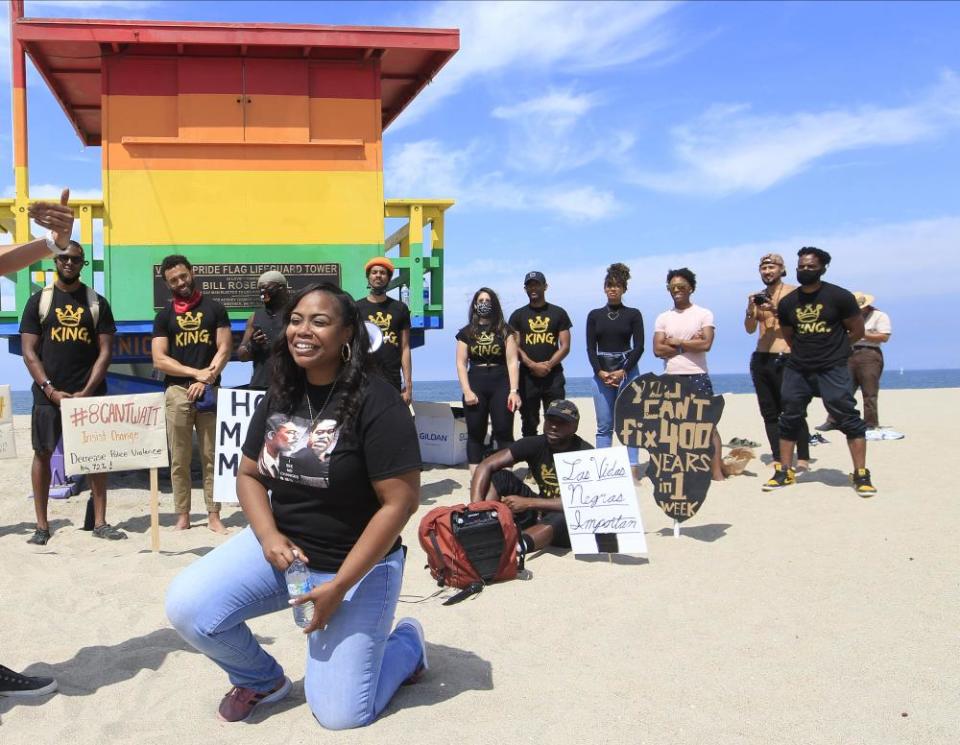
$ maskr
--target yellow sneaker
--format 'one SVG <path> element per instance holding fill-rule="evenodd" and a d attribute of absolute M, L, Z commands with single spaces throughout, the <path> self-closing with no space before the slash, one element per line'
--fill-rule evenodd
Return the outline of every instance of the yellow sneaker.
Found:
<path fill-rule="evenodd" d="M 781 464 L 776 464 L 774 474 L 762 487 L 762 491 L 774 491 L 795 484 L 796 482 L 794 469 L 790 468 L 784 469 Z"/>
<path fill-rule="evenodd" d="M 877 490 L 872 484 L 870 471 L 866 468 L 856 469 L 856 472 L 850 475 L 851 481 L 856 492 L 863 498 L 868 498 L 877 494 Z"/>

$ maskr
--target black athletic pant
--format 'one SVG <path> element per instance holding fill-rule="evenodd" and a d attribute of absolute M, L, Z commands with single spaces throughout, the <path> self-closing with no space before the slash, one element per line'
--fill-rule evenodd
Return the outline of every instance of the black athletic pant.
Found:
<path fill-rule="evenodd" d="M 772 455 L 774 461 L 780 462 L 779 431 L 779 418 L 783 410 L 781 391 L 786 355 L 770 353 L 754 352 L 750 361 L 750 370 Z M 797 460 L 809 460 L 809 432 L 805 417 L 801 422 L 797 442 Z"/>
<path fill-rule="evenodd" d="M 538 435 L 541 408 L 545 412 L 552 401 L 565 398 L 565 380 L 562 370 L 554 369 L 545 377 L 537 377 L 530 374 L 525 367 L 521 367 L 520 382 L 522 437 Z"/>
<path fill-rule="evenodd" d="M 507 402 L 509 391 L 509 378 L 505 365 L 484 366 L 472 365 L 468 372 L 468 379 L 471 390 L 477 395 L 478 401 L 475 405 L 464 405 L 464 410 L 468 436 L 467 446 L 468 464 L 479 464 L 483 458 L 484 444 L 489 420 L 497 447 L 502 449 L 514 441 L 513 432 L 513 413 L 507 409 Z"/>
<path fill-rule="evenodd" d="M 856 407 L 856 401 L 853 395 L 848 365 L 844 362 L 832 368 L 818 371 L 801 371 L 785 366 L 782 390 L 783 411 L 780 417 L 780 437 L 789 440 L 798 440 L 800 427 L 806 415 L 806 406 L 814 396 L 820 396 L 824 406 L 839 430 L 849 439 L 861 439 L 865 437 L 866 426 Z"/>

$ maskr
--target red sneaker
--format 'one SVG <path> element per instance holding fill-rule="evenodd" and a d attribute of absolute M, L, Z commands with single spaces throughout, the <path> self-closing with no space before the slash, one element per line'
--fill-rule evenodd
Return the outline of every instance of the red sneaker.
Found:
<path fill-rule="evenodd" d="M 257 706 L 278 702 L 288 695 L 292 687 L 290 679 L 285 676 L 270 690 L 265 692 L 259 692 L 249 688 L 234 686 L 223 698 L 219 706 L 218 715 L 221 720 L 228 722 L 236 722 L 246 720 Z"/>

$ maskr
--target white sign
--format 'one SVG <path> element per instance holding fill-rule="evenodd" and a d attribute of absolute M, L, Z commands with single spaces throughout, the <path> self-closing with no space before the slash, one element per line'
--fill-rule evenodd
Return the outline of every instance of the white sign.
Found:
<path fill-rule="evenodd" d="M 266 392 L 256 390 L 219 388 L 217 404 L 217 418 L 215 440 L 214 499 L 220 502 L 238 502 L 236 491 L 236 481 L 240 460 L 242 455 L 241 447 L 245 439 L 250 419 Z"/>
<path fill-rule="evenodd" d="M 12 401 L 9 385 L 0 385 L 0 459 L 9 459 L 16 458 L 16 450 L 14 432 Z"/>
<path fill-rule="evenodd" d="M 615 553 L 630 554 L 647 554 L 647 548 L 640 510 L 626 448 L 622 446 L 564 453 L 555 453 L 553 457 L 572 549 L 577 554 Z"/>
<path fill-rule="evenodd" d="M 168 463 L 164 400 L 164 393 L 152 393 L 80 398 L 64 398 L 61 403 L 61 414 L 64 450 L 64 472 L 71 475 L 165 467 Z"/>

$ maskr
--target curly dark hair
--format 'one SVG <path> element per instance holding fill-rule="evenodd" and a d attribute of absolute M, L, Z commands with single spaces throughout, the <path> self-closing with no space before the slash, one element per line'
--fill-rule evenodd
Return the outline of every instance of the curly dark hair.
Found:
<path fill-rule="evenodd" d="M 481 317 L 477 313 L 475 308 L 479 295 L 485 292 L 490 296 L 493 311 L 489 317 L 489 328 L 505 337 L 514 332 L 504 319 L 501 303 L 496 292 L 488 287 L 481 287 L 475 293 L 470 303 L 468 313 L 470 332 L 471 337 L 475 337 L 479 333 Z"/>
<path fill-rule="evenodd" d="M 832 256 L 827 251 L 811 246 L 809 247 L 804 247 L 800 248 L 797 254 L 798 258 L 807 255 L 815 255 L 825 269 L 830 264 Z"/>
<path fill-rule="evenodd" d="M 607 269 L 603 286 L 612 285 L 622 286 L 626 290 L 628 286 L 628 282 L 630 278 L 630 270 L 628 266 L 622 263 L 618 262 L 610 265 Z"/>
<path fill-rule="evenodd" d="M 160 266 L 161 272 L 161 277 L 165 277 L 165 273 L 177 266 L 181 265 L 192 271 L 192 265 L 186 257 L 178 254 L 166 256 L 162 261 Z"/>
<path fill-rule="evenodd" d="M 666 280 L 667 284 L 675 277 L 680 277 L 686 280 L 690 285 L 692 290 L 696 290 L 696 275 L 689 269 L 685 267 L 678 269 L 672 269 L 668 271 Z"/>
<path fill-rule="evenodd" d="M 292 313 L 305 296 L 315 292 L 325 292 L 336 301 L 339 312 L 339 322 L 353 329 L 349 360 L 342 364 L 338 378 L 342 394 L 334 417 L 345 431 L 349 431 L 355 423 L 363 397 L 371 367 L 371 361 L 368 352 L 370 342 L 367 329 L 351 296 L 338 286 L 327 282 L 308 285 L 297 292 L 291 297 L 283 311 L 283 332 L 275 342 L 271 353 L 272 375 L 269 393 L 275 408 L 292 415 L 304 399 L 306 392 L 306 373 L 293 359 L 287 343 L 286 332 Z"/>

